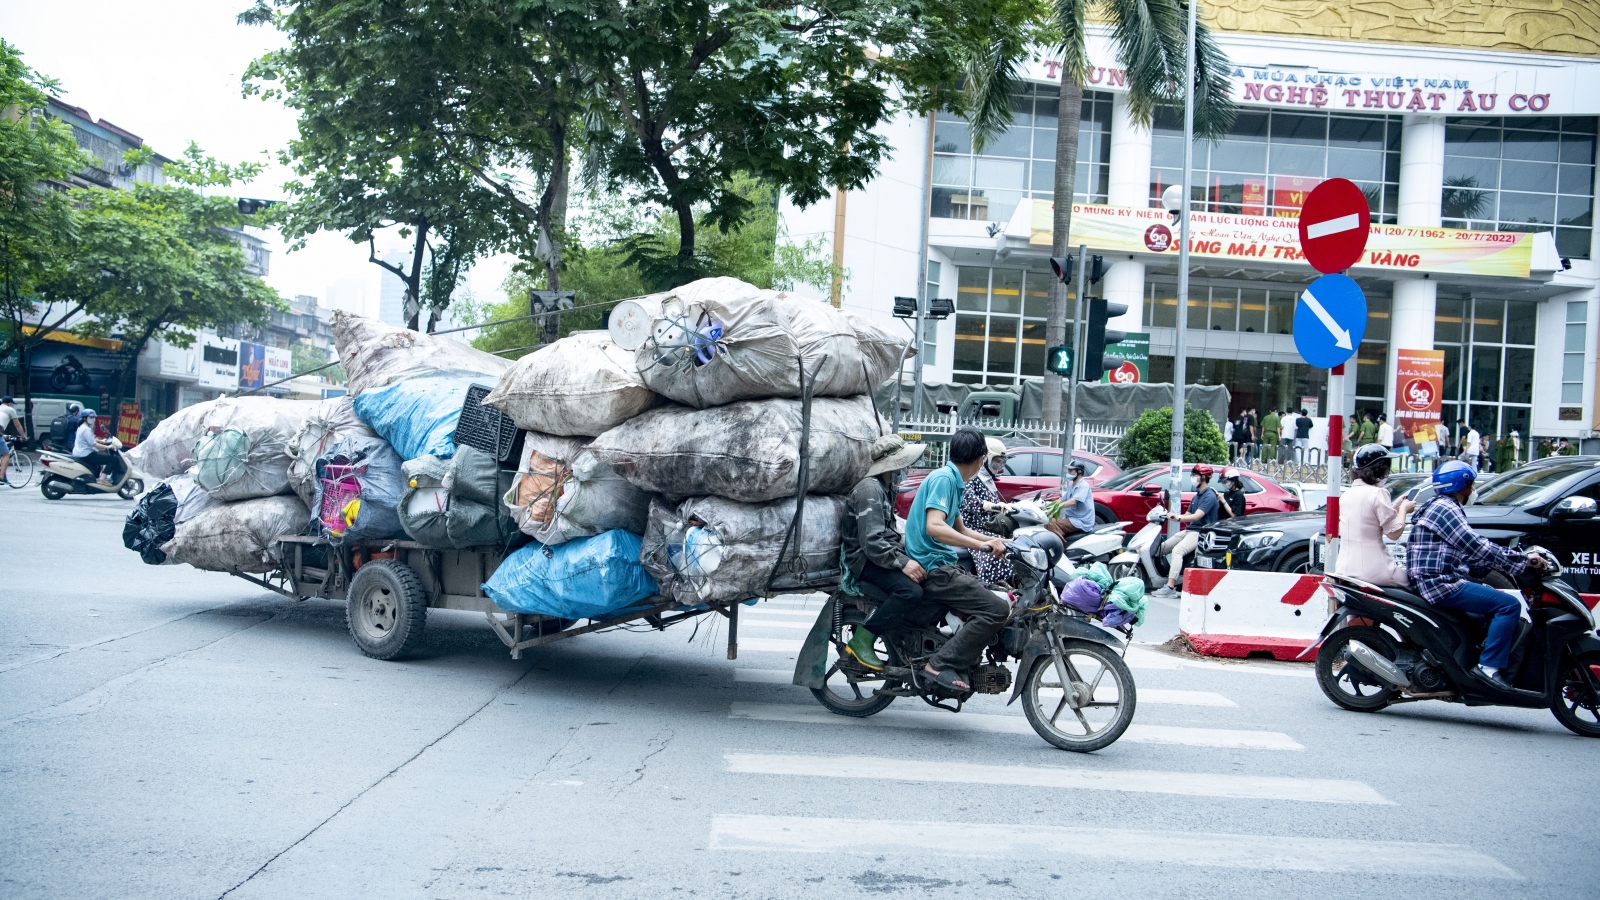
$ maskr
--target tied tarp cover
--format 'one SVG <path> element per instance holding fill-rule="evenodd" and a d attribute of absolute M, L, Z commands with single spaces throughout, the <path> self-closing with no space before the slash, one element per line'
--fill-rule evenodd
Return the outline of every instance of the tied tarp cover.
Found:
<path fill-rule="evenodd" d="M 354 408 L 360 419 L 389 442 L 402 459 L 413 459 L 426 455 L 447 459 L 456 452 L 453 434 L 468 392 L 473 384 L 485 382 L 482 373 L 451 372 L 412 377 L 384 386 L 369 388 L 353 399 Z"/>
<path fill-rule="evenodd" d="M 570 619 L 606 619 L 632 608 L 644 606 L 647 598 L 657 593 L 656 584 L 640 563 L 641 540 L 637 535 L 618 530 L 575 540 L 551 547 L 530 542 L 507 557 L 482 587 L 497 606 L 508 611 Z"/>

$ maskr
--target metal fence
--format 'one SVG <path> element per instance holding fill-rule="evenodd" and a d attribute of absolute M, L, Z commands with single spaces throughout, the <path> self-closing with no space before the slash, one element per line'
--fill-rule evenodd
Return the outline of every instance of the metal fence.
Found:
<path fill-rule="evenodd" d="M 899 432 L 906 440 L 924 440 L 929 446 L 923 465 L 942 465 L 947 456 L 948 439 L 959 426 L 970 425 L 979 428 L 987 435 L 1042 447 L 1061 448 L 1063 435 L 1060 424 L 1041 420 L 1010 420 L 971 418 L 959 418 L 953 413 L 948 415 L 926 416 L 919 418 L 901 418 Z M 1094 423 L 1087 423 L 1080 419 L 1075 430 L 1075 450 L 1116 458 L 1120 441 L 1127 431 L 1128 427 Z"/>

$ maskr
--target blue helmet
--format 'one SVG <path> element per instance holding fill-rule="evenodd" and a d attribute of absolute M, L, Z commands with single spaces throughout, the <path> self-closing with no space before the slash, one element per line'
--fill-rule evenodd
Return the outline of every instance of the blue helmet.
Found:
<path fill-rule="evenodd" d="M 1438 494 L 1445 495 L 1459 493 L 1475 481 L 1475 473 L 1467 463 L 1457 460 L 1452 460 L 1446 462 L 1432 472 L 1431 482 Z"/>

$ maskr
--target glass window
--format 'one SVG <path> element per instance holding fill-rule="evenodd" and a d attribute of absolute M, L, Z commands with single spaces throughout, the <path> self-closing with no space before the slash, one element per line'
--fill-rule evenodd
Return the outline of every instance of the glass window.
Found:
<path fill-rule="evenodd" d="M 1021 293 L 1023 274 L 1020 270 L 1007 270 L 997 269 L 993 271 L 989 308 L 991 313 L 1000 313 L 1016 315 L 1021 313 Z"/>
<path fill-rule="evenodd" d="M 986 268 L 972 267 L 959 267 L 958 272 L 958 284 L 957 309 L 964 311 L 986 312 L 990 270 Z"/>
<path fill-rule="evenodd" d="M 1191 329 L 1203 330 L 1207 329 L 1208 292 L 1206 288 L 1195 286 L 1191 284 L 1189 296 L 1187 300 L 1187 327 Z"/>
<path fill-rule="evenodd" d="M 1261 290 L 1245 289 L 1240 291 L 1239 310 L 1239 330 L 1248 333 L 1267 333 L 1267 292 Z"/>
<path fill-rule="evenodd" d="M 1238 290 L 1230 288 L 1215 287 L 1211 289 L 1210 330 L 1237 331 L 1238 321 L 1237 309 L 1238 305 Z"/>
<path fill-rule="evenodd" d="M 985 344 L 987 339 L 987 321 L 984 316 L 968 315 L 956 315 L 956 341 L 953 366 L 954 370 L 966 370 L 979 372 L 983 370 Z"/>
<path fill-rule="evenodd" d="M 1448 227 L 1506 231 L 1554 231 L 1558 251 L 1563 257 L 1589 259 L 1594 197 L 1594 150 L 1597 120 L 1593 117 L 1547 117 L 1516 119 L 1449 119 L 1446 129 L 1445 174 L 1441 198 L 1443 224 Z"/>
<path fill-rule="evenodd" d="M 1504 387 L 1500 399 L 1504 402 L 1527 404 L 1532 402 L 1533 367 L 1534 351 L 1530 348 L 1507 348 L 1505 354 Z"/>
<path fill-rule="evenodd" d="M 1493 301 L 1477 299 L 1473 301 L 1473 320 L 1472 339 L 1475 344 L 1490 343 L 1498 344 L 1502 341 L 1504 318 L 1504 305 L 1502 301 Z"/>
<path fill-rule="evenodd" d="M 1581 404 L 1583 400 L 1584 363 L 1586 339 L 1587 301 L 1569 301 L 1566 305 L 1566 330 L 1564 338 L 1563 370 L 1561 396 L 1560 402 L 1564 404 Z"/>
<path fill-rule="evenodd" d="M 1172 328 L 1176 326 L 1176 310 L 1177 306 L 1175 285 L 1151 281 L 1150 287 L 1151 297 L 1149 326 Z"/>
<path fill-rule="evenodd" d="M 1041 453 L 1036 455 L 1036 462 L 1035 477 L 1052 477 L 1059 478 L 1062 473 L 1062 454 L 1052 453 Z"/>
<path fill-rule="evenodd" d="M 1008 455 L 1003 471 L 1005 475 L 1017 477 L 1031 477 L 1033 473 L 1033 463 L 1038 454 L 1026 453 L 1013 453 Z"/>
<path fill-rule="evenodd" d="M 1277 334 L 1292 334 L 1294 309 L 1297 302 L 1297 294 L 1282 290 L 1273 290 L 1270 295 L 1269 304 L 1269 332 Z"/>
<path fill-rule="evenodd" d="M 1020 336 L 1019 332 L 1021 320 L 1013 317 L 991 316 L 989 324 L 986 373 L 1014 375 L 1018 370 L 1017 354 Z"/>
<path fill-rule="evenodd" d="M 1042 377 L 1045 373 L 1045 365 L 1047 352 L 1046 325 L 1042 320 L 1024 320 L 1019 374 L 1025 377 Z"/>
<path fill-rule="evenodd" d="M 1497 346 L 1475 346 L 1472 351 L 1471 390 L 1471 399 L 1477 401 L 1495 401 L 1499 399 L 1501 362 L 1501 348 Z"/>
<path fill-rule="evenodd" d="M 1505 343 L 1515 345 L 1533 346 L 1536 342 L 1538 303 L 1522 301 L 1507 301 Z"/>

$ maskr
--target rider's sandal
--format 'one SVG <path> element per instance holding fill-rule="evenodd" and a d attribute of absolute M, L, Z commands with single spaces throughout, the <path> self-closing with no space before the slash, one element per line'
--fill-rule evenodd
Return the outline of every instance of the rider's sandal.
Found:
<path fill-rule="evenodd" d="M 935 674 L 925 668 L 923 674 L 932 676 L 935 682 L 940 686 L 948 690 L 959 692 L 971 691 L 970 685 L 962 679 L 954 668 L 948 668 Z"/>

